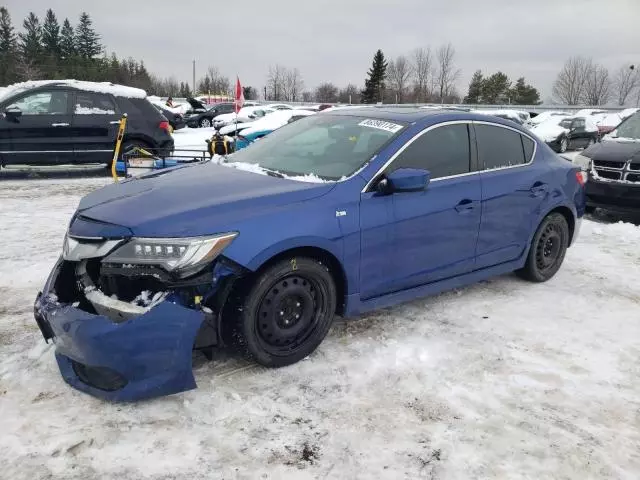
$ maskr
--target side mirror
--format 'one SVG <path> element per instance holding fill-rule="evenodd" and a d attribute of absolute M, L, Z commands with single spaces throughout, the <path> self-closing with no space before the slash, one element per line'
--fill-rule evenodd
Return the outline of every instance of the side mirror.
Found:
<path fill-rule="evenodd" d="M 426 170 L 409 168 L 402 168 L 392 172 L 378 183 L 378 192 L 387 194 L 391 193 L 414 192 L 425 190 L 430 182 L 430 172 Z"/>
<path fill-rule="evenodd" d="M 18 107 L 14 106 L 11 106 L 6 109 L 4 113 L 6 118 L 11 121 L 17 122 L 20 117 L 22 116 L 22 112 L 21 111 Z"/>

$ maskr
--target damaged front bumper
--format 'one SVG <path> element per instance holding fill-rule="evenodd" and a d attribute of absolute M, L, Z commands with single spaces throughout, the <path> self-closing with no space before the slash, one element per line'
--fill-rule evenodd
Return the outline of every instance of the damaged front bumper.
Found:
<path fill-rule="evenodd" d="M 214 297 L 220 304 L 220 311 L 215 313 L 209 308 L 191 308 L 172 301 L 170 297 L 136 316 L 129 315 L 123 319 L 86 311 L 81 302 L 67 303 L 59 297 L 56 287 L 70 280 L 61 274 L 65 262 L 61 258 L 57 263 L 34 305 L 34 317 L 46 341 L 52 339 L 56 347 L 55 355 L 62 375 L 66 382 L 77 389 L 97 397 L 113 401 L 131 401 L 172 394 L 196 388 L 196 383 L 192 371 L 192 349 L 200 347 L 209 347 L 220 343 L 219 329 L 222 305 L 227 298 L 220 298 L 223 294 L 228 296 L 230 282 L 221 281 L 234 276 L 224 268 L 213 268 Z"/>

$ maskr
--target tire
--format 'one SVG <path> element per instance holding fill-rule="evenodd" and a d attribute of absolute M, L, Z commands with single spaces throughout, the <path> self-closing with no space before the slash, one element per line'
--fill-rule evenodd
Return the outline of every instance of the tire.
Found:
<path fill-rule="evenodd" d="M 233 337 L 236 345 L 246 357 L 264 366 L 271 367 L 282 367 L 298 362 L 312 353 L 321 343 L 330 329 L 336 309 L 337 296 L 335 284 L 328 268 L 316 260 L 303 257 L 293 257 L 279 262 L 268 268 L 259 275 L 242 301 Z"/>
<path fill-rule="evenodd" d="M 516 272 L 517 275 L 526 280 L 539 283 L 545 282 L 553 277 L 560 268 L 565 257 L 569 242 L 569 226 L 564 216 L 559 213 L 552 213 L 543 219 L 536 232 L 533 238 L 527 260 L 524 267 Z"/>
<path fill-rule="evenodd" d="M 563 137 L 560 142 L 559 147 L 559 153 L 565 153 L 567 150 L 569 146 L 569 142 L 567 138 L 568 137 Z"/>
<path fill-rule="evenodd" d="M 201 118 L 199 122 L 199 127 L 202 128 L 210 128 L 212 125 L 212 120 L 208 118 Z"/>
<path fill-rule="evenodd" d="M 587 205 L 586 207 L 585 205 L 585 213 L 590 214 L 591 214 L 595 213 L 596 209 L 596 207 Z"/>

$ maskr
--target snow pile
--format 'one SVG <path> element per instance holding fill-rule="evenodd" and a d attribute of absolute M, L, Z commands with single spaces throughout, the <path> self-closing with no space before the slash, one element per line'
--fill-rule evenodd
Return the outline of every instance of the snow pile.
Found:
<path fill-rule="evenodd" d="M 268 175 L 271 171 L 260 166 L 261 165 L 242 162 L 221 162 L 217 161 L 215 162 L 225 166 L 229 166 L 240 170 L 263 175 Z M 276 173 L 286 179 L 309 183 L 332 183 L 334 181 L 324 180 L 314 174 L 298 175 L 290 176 L 292 175 L 286 175 L 276 171 Z M 226 158 L 232 158 L 232 155 L 231 155 Z"/>
<path fill-rule="evenodd" d="M 77 104 L 74 110 L 75 114 L 85 115 L 98 114 L 107 115 L 111 115 L 115 114 L 115 110 L 105 110 L 98 107 L 83 107 Z"/>
<path fill-rule="evenodd" d="M 554 118 L 545 122 L 537 124 L 537 125 L 531 128 L 531 132 L 537 136 L 545 142 L 550 142 L 555 140 L 564 133 L 568 135 L 569 131 L 558 124 L 559 119 Z"/>
<path fill-rule="evenodd" d="M 160 303 L 165 300 L 169 292 L 153 292 L 146 290 L 148 291 L 142 291 L 131 303 L 148 309 L 152 308 Z"/>
<path fill-rule="evenodd" d="M 50 85 L 63 85 L 85 91 L 100 93 L 110 94 L 115 96 L 131 98 L 145 98 L 147 93 L 143 90 L 107 82 L 93 82 L 73 80 L 40 80 L 36 81 L 30 81 L 18 83 L 8 86 L 5 91 L 0 92 L 0 100 L 21 92 L 35 88 Z"/>

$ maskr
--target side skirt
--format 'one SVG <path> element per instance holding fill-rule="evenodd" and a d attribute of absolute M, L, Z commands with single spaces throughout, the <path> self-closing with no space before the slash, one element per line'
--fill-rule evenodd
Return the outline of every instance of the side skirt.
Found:
<path fill-rule="evenodd" d="M 420 298 L 437 294 L 446 291 L 476 283 L 483 280 L 500 275 L 512 272 L 523 267 L 524 261 L 521 256 L 518 260 L 487 268 L 471 272 L 467 274 L 389 294 L 364 301 L 360 301 L 360 294 L 350 295 L 347 299 L 344 317 L 350 317 L 355 316 L 375 310 L 395 305 Z M 525 253 L 528 254 L 528 248 Z"/>

